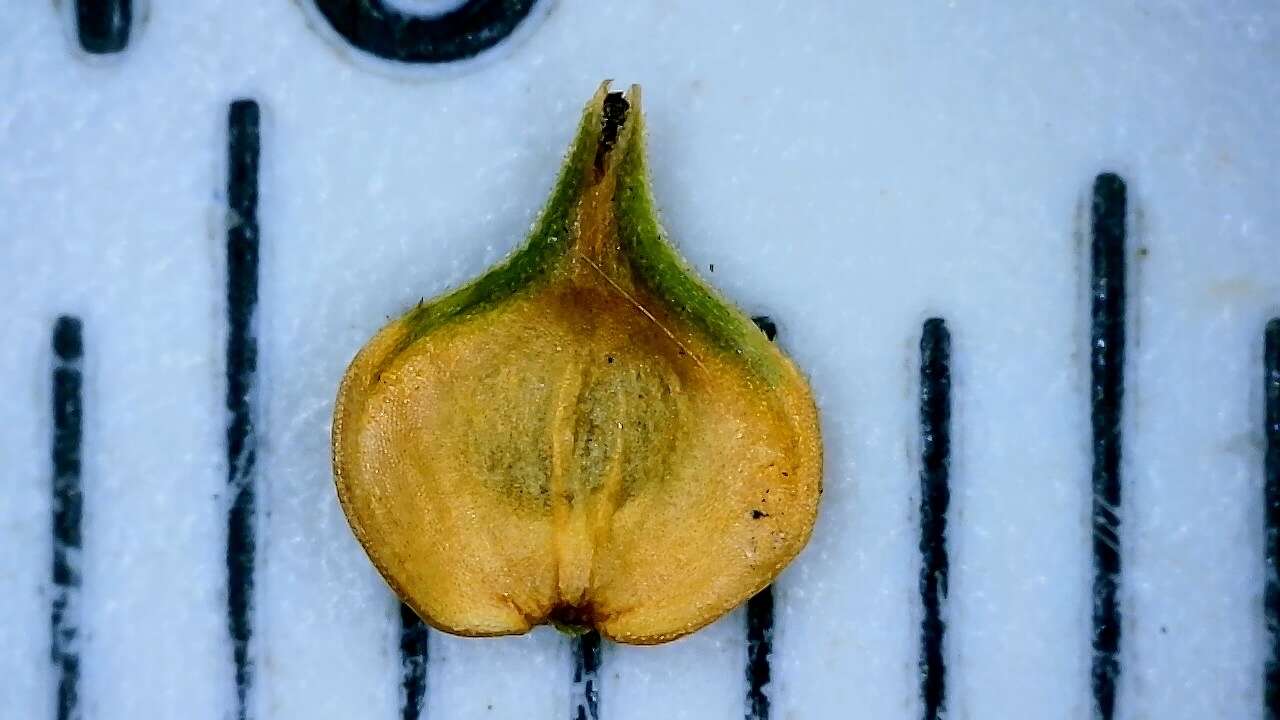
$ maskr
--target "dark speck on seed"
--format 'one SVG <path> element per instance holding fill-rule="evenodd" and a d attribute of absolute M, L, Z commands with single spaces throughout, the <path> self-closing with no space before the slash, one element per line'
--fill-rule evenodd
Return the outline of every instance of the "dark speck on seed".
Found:
<path fill-rule="evenodd" d="M 595 158 L 595 170 L 602 173 L 604 164 L 604 157 L 613 147 L 616 143 L 620 132 L 626 120 L 629 105 L 621 92 L 613 92 L 607 94 L 603 102 L 602 111 L 602 128 Z"/>

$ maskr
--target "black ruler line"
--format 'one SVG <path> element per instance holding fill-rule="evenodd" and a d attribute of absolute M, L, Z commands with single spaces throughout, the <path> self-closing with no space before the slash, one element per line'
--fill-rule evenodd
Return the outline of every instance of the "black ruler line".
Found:
<path fill-rule="evenodd" d="M 924 323 L 920 343 L 920 429 L 921 457 L 920 542 L 921 563 L 919 587 L 923 609 L 920 655 L 920 690 L 924 705 L 923 716 L 924 720 L 939 720 L 945 711 L 945 663 L 943 653 L 945 626 L 942 616 L 942 606 L 948 591 L 949 561 L 945 537 L 950 496 L 949 479 L 951 398 L 950 334 L 942 318 L 931 318 Z"/>
<path fill-rule="evenodd" d="M 1121 578 L 1120 528 L 1121 492 L 1121 426 L 1124 384 L 1126 297 L 1126 229 L 1127 195 L 1125 182 L 1115 174 L 1105 173 L 1098 176 L 1093 186 L 1091 222 L 1091 375 L 1092 472 L 1092 550 L 1093 562 L 1092 663 L 1091 674 L 1095 717 L 1110 720 L 1114 714 L 1120 666 L 1121 617 L 1118 597 Z"/>
<path fill-rule="evenodd" d="M 1270 646 L 1264 672 L 1265 716 L 1268 720 L 1280 720 L 1280 316 L 1267 322 L 1264 332 L 1264 428 L 1265 444 L 1264 471 L 1265 573 L 1264 609 L 1268 640 Z"/>
<path fill-rule="evenodd" d="M 239 99 L 231 104 L 228 116 L 227 228 L 226 232 L 227 292 L 226 402 L 229 416 L 227 431 L 227 479 L 230 501 L 226 555 L 228 575 L 228 626 L 233 648 L 238 719 L 249 717 L 248 702 L 253 676 L 250 659 L 256 536 L 256 434 L 253 409 L 253 394 L 257 365 L 257 344 L 252 321 L 258 299 L 259 235 L 257 212 L 260 141 L 260 114 L 256 101 Z"/>
<path fill-rule="evenodd" d="M 767 720 L 770 716 L 770 695 L 765 691 L 771 680 L 771 662 L 774 613 L 774 599 L 771 584 L 748 601 L 746 613 L 747 619 L 747 690 L 745 720 Z"/>
<path fill-rule="evenodd" d="M 770 716 L 770 697 L 766 690 L 772 679 L 771 664 L 774 623 L 774 599 L 772 586 L 767 586 L 748 601 L 746 609 L 746 674 L 747 686 L 745 716 L 746 720 L 767 720 Z M 775 323 L 769 316 L 759 316 L 751 318 L 771 342 L 775 339 L 778 330 Z"/>
<path fill-rule="evenodd" d="M 573 693 L 571 705 L 571 720 L 599 720 L 599 672 L 602 662 L 602 641 L 600 635 L 593 630 L 574 637 L 572 644 L 573 674 Z"/>
<path fill-rule="evenodd" d="M 425 697 L 427 664 L 429 655 L 429 636 L 427 626 L 409 606 L 399 602 L 402 706 L 401 711 L 402 720 L 420 720 Z"/>
<path fill-rule="evenodd" d="M 51 458 L 52 526 L 53 538 L 51 624 L 51 657 L 57 678 L 56 695 L 56 717 L 60 720 L 73 720 L 81 717 L 78 699 L 80 660 L 77 639 L 80 621 L 79 607 L 81 578 L 80 563 L 82 544 L 81 523 L 83 502 L 81 455 L 83 409 L 81 360 L 83 356 L 82 323 L 77 317 L 61 316 L 55 323 L 52 336 L 54 359 L 52 378 L 53 429 Z"/>
<path fill-rule="evenodd" d="M 78 40 L 83 50 L 91 54 L 110 54 L 122 51 L 128 46 L 133 16 L 132 0 L 75 0 L 75 15 Z"/>

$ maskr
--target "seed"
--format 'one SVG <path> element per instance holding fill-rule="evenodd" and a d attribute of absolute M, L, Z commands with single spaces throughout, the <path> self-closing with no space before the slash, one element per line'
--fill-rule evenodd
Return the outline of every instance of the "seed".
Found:
<path fill-rule="evenodd" d="M 379 331 L 354 358 L 338 390 L 333 427 L 333 465 L 338 494 L 354 533 L 389 584 L 429 624 L 452 633 L 471 636 L 518 634 L 544 622 L 575 629 L 592 628 L 619 642 L 663 643 L 709 624 L 767 586 L 804 546 L 813 528 L 820 494 L 822 450 L 816 408 L 805 377 L 745 316 L 693 273 L 668 242 L 657 220 L 647 177 L 639 88 L 612 94 L 605 83 L 590 101 L 546 207 L 525 244 L 506 260 L 461 289 L 420 304 Z M 756 507 L 769 494 L 768 515 Z"/>

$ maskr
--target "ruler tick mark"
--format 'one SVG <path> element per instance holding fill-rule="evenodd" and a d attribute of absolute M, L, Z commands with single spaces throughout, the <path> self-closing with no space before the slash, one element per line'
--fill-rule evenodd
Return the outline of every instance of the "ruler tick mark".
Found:
<path fill-rule="evenodd" d="M 1265 563 L 1264 610 L 1269 646 L 1269 652 L 1264 671 L 1264 717 L 1268 720 L 1280 720 L 1280 316 L 1271 320 L 1265 325 L 1263 346 L 1264 368 L 1264 424 L 1265 452 L 1263 464 L 1264 486 Z"/>
<path fill-rule="evenodd" d="M 228 220 L 226 231 L 227 289 L 226 404 L 229 418 L 227 428 L 227 483 L 230 496 L 226 557 L 228 574 L 228 627 L 233 647 L 237 706 L 237 719 L 249 718 L 248 701 L 253 678 L 250 654 L 255 560 L 257 471 L 254 390 L 257 365 L 257 346 L 253 320 L 258 298 L 259 232 L 257 217 L 260 128 L 259 107 L 253 100 L 237 100 L 231 104 L 228 116 L 228 169 L 227 186 Z"/>
<path fill-rule="evenodd" d="M 1120 672 L 1119 651 L 1121 636 L 1119 593 L 1121 577 L 1120 527 L 1121 521 L 1121 430 L 1124 383 L 1126 300 L 1126 226 L 1127 194 L 1125 182 L 1117 175 L 1106 173 L 1097 176 L 1093 189 L 1091 223 L 1091 343 L 1092 507 L 1093 602 L 1092 621 L 1092 684 L 1095 718 L 1110 720 L 1114 715 L 1117 683 Z"/>
<path fill-rule="evenodd" d="M 924 323 L 920 343 L 920 434 L 921 450 L 920 548 L 921 558 L 919 590 L 924 611 L 921 626 L 920 683 L 924 720 L 936 720 L 944 715 L 945 704 L 945 663 L 943 653 L 945 626 L 941 610 L 947 595 L 949 560 L 945 537 L 950 496 L 949 482 L 951 401 L 950 335 L 942 318 L 931 318 Z"/>
<path fill-rule="evenodd" d="M 80 555 L 82 547 L 81 521 L 83 500 L 81 454 L 83 409 L 81 360 L 83 356 L 82 323 L 77 317 L 61 316 L 55 323 L 52 341 L 54 360 L 52 379 L 53 429 L 52 446 L 52 530 L 53 534 L 51 632 L 51 657 L 57 677 L 56 700 L 56 716 L 58 720 L 78 720 L 81 716 L 78 699 L 80 656 L 77 643 L 80 623 Z"/>
<path fill-rule="evenodd" d="M 769 720 L 772 700 L 766 690 L 772 679 L 771 662 L 774 621 L 774 597 L 772 584 L 754 596 L 747 602 L 746 615 L 747 632 L 746 639 L 747 663 L 746 669 L 747 689 L 745 716 L 746 720 Z M 777 324 L 769 316 L 758 316 L 751 319 L 772 342 L 777 334 Z"/>
<path fill-rule="evenodd" d="M 133 17 L 133 0 L 75 0 L 75 15 L 77 36 L 81 47 L 85 52 L 96 55 L 111 54 L 123 51 L 129 42 Z"/>

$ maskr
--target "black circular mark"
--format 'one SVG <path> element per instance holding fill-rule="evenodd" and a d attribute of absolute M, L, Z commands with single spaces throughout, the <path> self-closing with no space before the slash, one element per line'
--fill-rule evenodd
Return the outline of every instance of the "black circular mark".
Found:
<path fill-rule="evenodd" d="M 388 6 L 384 0 L 314 0 L 314 4 L 329 25 L 344 39 L 356 48 L 389 60 L 410 63 L 448 63 L 473 57 L 493 47 L 507 37 L 529 16 L 537 0 L 470 0 L 458 8 L 437 16 L 423 17 Z"/>

